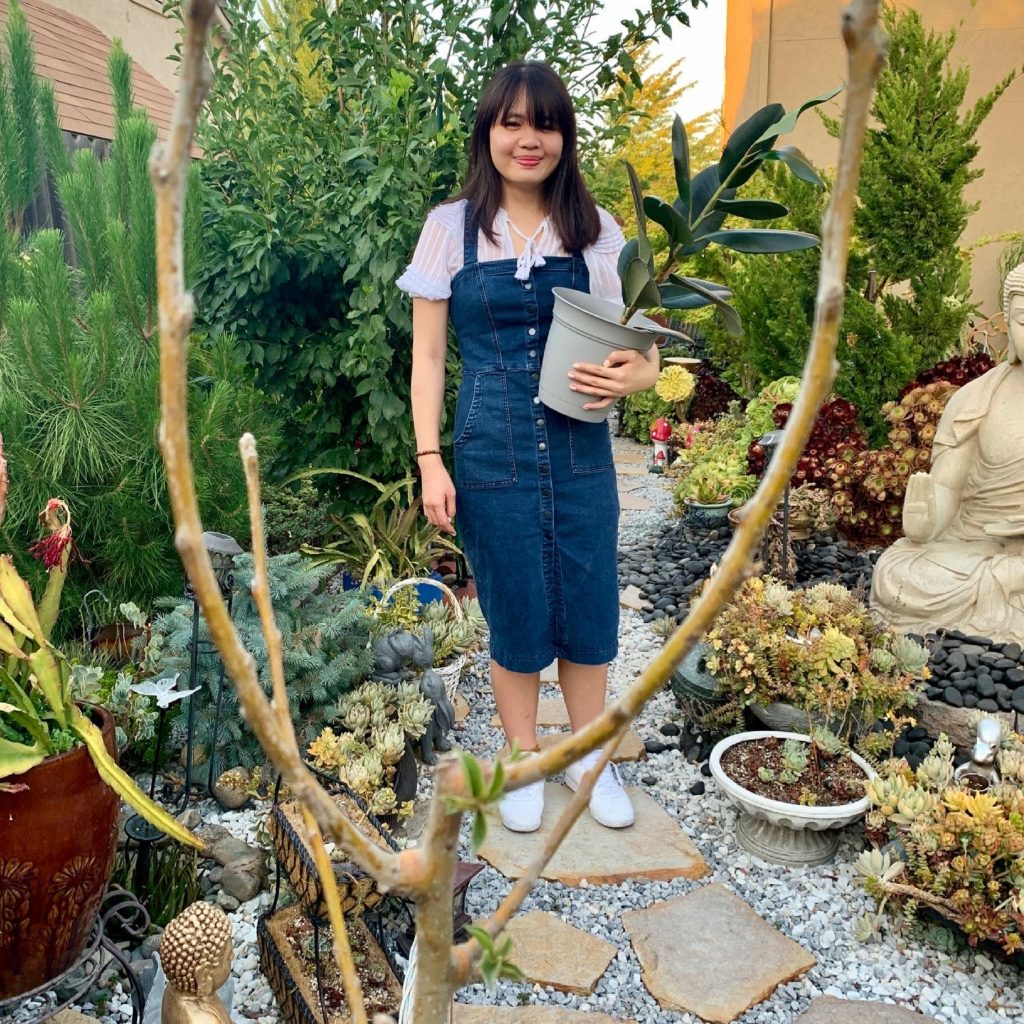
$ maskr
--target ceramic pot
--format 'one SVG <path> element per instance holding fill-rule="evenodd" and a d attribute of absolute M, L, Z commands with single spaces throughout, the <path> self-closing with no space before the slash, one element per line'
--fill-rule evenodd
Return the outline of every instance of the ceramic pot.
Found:
<path fill-rule="evenodd" d="M 712 775 L 728 799 L 741 810 L 737 825 L 737 841 L 748 852 L 771 862 L 791 866 L 808 866 L 829 862 L 834 858 L 839 842 L 837 830 L 858 820 L 868 811 L 869 803 L 866 796 L 857 801 L 837 806 L 806 806 L 768 799 L 748 790 L 725 773 L 720 762 L 726 751 L 738 744 L 771 738 L 809 741 L 807 734 L 779 731 L 757 731 L 736 734 L 720 741 L 712 750 L 709 765 Z M 876 774 L 863 758 L 851 752 L 847 755 L 870 779 Z"/>
<path fill-rule="evenodd" d="M 584 410 L 582 406 L 594 400 L 593 396 L 571 390 L 568 373 L 575 362 L 602 364 L 612 351 L 623 350 L 647 351 L 659 337 L 671 336 L 686 340 L 685 336 L 662 326 L 637 312 L 625 326 L 618 321 L 624 307 L 587 293 L 557 287 L 552 290 L 555 298 L 552 323 L 544 349 L 539 384 L 539 397 L 546 406 L 570 418 L 590 422 L 601 422 L 607 419 L 611 407 L 595 410 Z"/>
<path fill-rule="evenodd" d="M 684 499 L 684 520 L 690 525 L 697 528 L 710 530 L 720 528 L 727 525 L 729 513 L 733 506 L 731 499 L 721 503 L 707 504 L 699 503 L 692 499 Z"/>
<path fill-rule="evenodd" d="M 0 1002 L 32 991 L 71 968 L 87 944 L 115 860 L 119 797 L 100 777 L 84 745 L 48 759 L 25 773 L 6 780 L 27 787 L 14 793 L 0 793 L 0 898 Z M 101 729 L 108 753 L 115 756 L 115 731 L 113 717 L 103 708 L 91 707 L 91 716 Z"/>

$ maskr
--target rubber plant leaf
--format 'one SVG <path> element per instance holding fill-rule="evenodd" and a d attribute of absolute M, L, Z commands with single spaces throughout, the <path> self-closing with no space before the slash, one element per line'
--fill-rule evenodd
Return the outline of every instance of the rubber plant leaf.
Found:
<path fill-rule="evenodd" d="M 57 659 L 48 647 L 40 647 L 29 655 L 29 664 L 36 680 L 36 684 L 43 695 L 54 717 L 61 728 L 67 728 L 69 724 L 68 709 L 65 698 L 61 669 Z"/>
<path fill-rule="evenodd" d="M 0 556 L 0 615 L 12 629 L 37 643 L 44 632 L 39 622 L 29 586 L 18 574 L 10 556 Z"/>
<path fill-rule="evenodd" d="M 769 200 L 757 199 L 720 199 L 716 204 L 716 210 L 724 211 L 728 216 L 738 216 L 753 220 L 768 220 L 786 216 L 790 210 L 783 204 Z"/>
<path fill-rule="evenodd" d="M 660 304 L 660 293 L 657 285 L 651 276 L 649 267 L 642 259 L 636 258 L 628 266 L 623 282 L 623 297 L 627 308 L 638 304 L 646 308 L 655 307 Z"/>
<path fill-rule="evenodd" d="M 637 239 L 629 239 L 620 252 L 617 262 L 617 271 L 620 279 L 624 279 L 629 264 L 635 259 L 639 259 L 639 244 Z"/>
<path fill-rule="evenodd" d="M 802 113 L 811 108 L 822 104 L 832 99 L 845 88 L 842 84 L 818 96 L 808 100 L 793 110 L 787 113 L 774 124 L 768 127 L 757 141 L 762 142 L 768 141 L 781 135 L 790 133 L 795 129 L 798 120 Z"/>
<path fill-rule="evenodd" d="M 174 840 L 202 850 L 205 844 L 175 818 L 146 795 L 116 763 L 107 751 L 100 729 L 77 708 L 73 708 L 71 726 L 86 746 L 99 775 L 115 792 L 125 802 L 134 808 L 144 819 Z"/>
<path fill-rule="evenodd" d="M 717 243 L 738 252 L 750 254 L 778 254 L 808 249 L 817 246 L 820 242 L 818 236 L 808 233 L 795 231 L 764 229 L 732 229 L 715 232 L 705 237 L 704 241 Z"/>
<path fill-rule="evenodd" d="M 689 226 L 690 220 L 691 191 L 688 143 L 685 127 L 681 117 L 677 113 L 673 121 L 672 134 L 672 149 L 674 169 L 679 204 L 677 210 Z"/>
<path fill-rule="evenodd" d="M 764 159 L 777 160 L 785 164 L 797 178 L 820 188 L 824 188 L 824 183 L 811 162 L 797 146 L 789 145 L 772 150 Z"/>
<path fill-rule="evenodd" d="M 637 220 L 638 244 L 638 256 L 649 269 L 652 265 L 653 253 L 647 236 L 646 215 L 644 210 L 642 189 L 636 171 L 629 162 L 625 162 L 628 177 Z"/>
<path fill-rule="evenodd" d="M 47 750 L 37 742 L 31 745 L 16 742 L 0 737 L 0 779 L 23 774 L 44 761 L 47 756 Z"/>
<path fill-rule="evenodd" d="M 704 299 L 706 304 L 714 304 L 722 318 L 728 332 L 732 337 L 738 337 L 742 335 L 742 323 L 738 312 L 727 301 L 732 295 L 731 291 L 694 278 L 672 275 L 669 286 L 663 286 L 662 291 L 664 295 L 666 287 L 676 287 L 688 292 L 696 294 Z"/>
<path fill-rule="evenodd" d="M 673 247 L 683 245 L 690 241 L 691 233 L 688 224 L 676 208 L 658 197 L 654 196 L 646 196 L 643 201 L 645 212 L 649 218 L 664 228 Z"/>
<path fill-rule="evenodd" d="M 734 188 L 740 186 L 752 177 L 759 166 L 761 155 L 771 149 L 771 144 L 761 141 L 761 136 L 785 115 L 785 109 L 780 103 L 772 103 L 758 110 L 734 130 L 727 143 L 718 164 L 720 181 Z"/>

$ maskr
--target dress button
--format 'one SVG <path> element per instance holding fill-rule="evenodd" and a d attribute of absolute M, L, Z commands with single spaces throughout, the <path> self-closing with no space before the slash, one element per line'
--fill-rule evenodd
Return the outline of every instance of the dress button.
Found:
<path fill-rule="evenodd" d="M 542 451 L 546 449 L 547 445 L 543 442 L 539 442 L 538 449 Z"/>
<path fill-rule="evenodd" d="M 539 396 L 534 396 L 533 401 L 534 404 L 540 404 L 540 401 Z"/>
<path fill-rule="evenodd" d="M 531 327 L 528 331 L 528 335 L 532 337 L 533 336 L 535 336 L 537 332 L 536 329 Z"/>
<path fill-rule="evenodd" d="M 539 380 L 539 374 L 535 373 L 531 373 L 531 380 L 535 381 Z"/>
<path fill-rule="evenodd" d="M 543 418 L 537 418 L 535 422 L 538 427 L 544 426 L 544 422 Z"/>
<path fill-rule="evenodd" d="M 530 358 L 536 358 L 538 352 L 534 349 L 530 349 L 532 350 L 529 350 L 528 354 Z"/>
<path fill-rule="evenodd" d="M 532 290 L 532 283 L 528 281 L 527 281 L 524 286 L 525 290 Z"/>

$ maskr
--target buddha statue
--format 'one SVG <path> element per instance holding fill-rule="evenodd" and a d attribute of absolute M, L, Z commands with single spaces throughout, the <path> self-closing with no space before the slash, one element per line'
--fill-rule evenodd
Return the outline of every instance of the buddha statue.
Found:
<path fill-rule="evenodd" d="M 230 975 L 233 949 L 231 924 L 225 913 L 215 905 L 204 902 L 195 902 L 171 921 L 163 932 L 159 949 L 161 964 L 167 979 L 161 1010 L 161 1024 L 231 1024 L 229 1015 L 217 992 Z"/>
<path fill-rule="evenodd" d="M 946 406 L 935 435 L 930 472 L 914 474 L 908 482 L 903 511 L 904 537 L 882 553 L 875 568 L 870 604 L 895 627 L 920 633 L 946 628 L 1024 644 L 1024 346 L 1024 267 L 1021 263 L 1006 279 L 1003 295 L 1008 335 L 1007 360 L 955 392 Z"/>

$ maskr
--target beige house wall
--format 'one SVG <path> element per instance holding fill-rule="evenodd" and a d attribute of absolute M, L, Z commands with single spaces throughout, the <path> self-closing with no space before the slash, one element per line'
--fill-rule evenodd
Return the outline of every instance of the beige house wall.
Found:
<path fill-rule="evenodd" d="M 728 0 L 724 123 L 728 132 L 760 106 L 779 101 L 788 108 L 841 82 L 845 74 L 845 55 L 839 32 L 843 0 Z M 977 136 L 981 149 L 974 166 L 984 170 L 983 176 L 969 186 L 968 197 L 981 205 L 969 222 L 962 241 L 967 248 L 982 239 L 1024 229 L 1024 189 L 1019 185 L 1024 163 L 1024 78 L 1018 78 L 1001 98 Z M 959 25 L 959 36 L 951 58 L 968 65 L 971 75 L 966 103 L 972 103 L 1013 69 L 1024 64 L 1024 0 L 924 0 L 897 0 L 897 7 L 918 7 L 928 28 L 942 32 Z M 972 250 L 972 284 L 974 301 L 990 314 L 999 308 L 997 259 L 1005 243 L 995 241 Z M 818 166 L 834 167 L 838 143 L 827 135 L 817 117 L 806 114 L 789 140 L 799 146 Z M 836 101 L 829 108 L 834 113 L 840 109 Z"/>
<path fill-rule="evenodd" d="M 161 0 L 46 0 L 52 5 L 72 13 L 92 23 L 110 39 L 119 38 L 134 60 L 173 93 L 177 85 L 177 64 L 168 59 L 174 50 L 178 33 L 178 21 L 163 15 Z"/>

